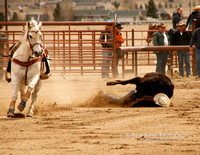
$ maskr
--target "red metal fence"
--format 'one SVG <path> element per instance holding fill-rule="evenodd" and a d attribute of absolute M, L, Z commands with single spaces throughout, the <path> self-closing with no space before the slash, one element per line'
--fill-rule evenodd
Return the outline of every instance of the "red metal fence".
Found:
<path fill-rule="evenodd" d="M 44 22 L 42 27 L 43 39 L 43 43 L 46 47 L 48 49 L 51 60 L 51 72 L 68 73 L 101 73 L 102 61 L 102 48 L 99 42 L 99 38 L 100 34 L 105 28 L 105 24 L 115 24 L 112 22 L 55 22 L 51 23 L 47 22 Z M 8 31 L 1 31 L 8 36 L 8 40 L 4 42 L 0 42 L 0 44 L 4 44 L 4 48 L 0 50 L 1 53 L 8 54 L 9 47 L 20 40 L 21 37 L 25 28 L 26 23 L 11 22 L 7 23 L 1 22 L 0 24 L 8 27 Z M 129 29 L 131 30 L 122 31 L 122 34 L 125 41 L 123 46 L 147 46 L 150 44 L 146 42 L 148 30 L 137 30 Z M 155 56 L 152 51 L 138 52 L 138 58 L 137 56 L 139 66 L 155 65 Z M 132 56 L 126 55 L 125 60 L 125 66 L 132 66 Z M 0 66 L 6 67 L 7 62 L 7 58 L 0 57 L 0 61 L 4 62 L 0 64 Z M 107 58 L 113 60 L 113 64 L 106 64 L 111 66 L 115 63 L 113 58 Z M 111 68 L 109 72 L 112 72 Z M 176 63 L 178 61 L 175 59 Z M 121 65 L 121 62 L 118 64 Z M 115 51 L 115 49 L 112 50 Z"/>

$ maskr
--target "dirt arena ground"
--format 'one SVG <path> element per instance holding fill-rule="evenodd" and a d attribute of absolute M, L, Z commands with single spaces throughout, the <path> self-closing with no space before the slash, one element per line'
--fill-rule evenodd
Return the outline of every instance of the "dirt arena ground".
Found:
<path fill-rule="evenodd" d="M 172 80 L 175 85 L 175 93 L 171 100 L 174 106 L 169 108 L 125 108 L 108 105 L 90 105 L 89 103 L 100 90 L 102 90 L 117 97 L 120 97 L 126 94 L 135 87 L 134 85 L 120 86 L 120 85 L 107 87 L 106 82 L 114 79 L 103 79 L 98 75 L 90 75 L 86 74 L 82 76 L 66 74 L 63 76 L 60 74 L 53 74 L 50 79 L 43 81 L 43 86 L 39 94 L 38 99 L 35 105 L 35 114 L 33 118 L 7 118 L 6 115 L 11 96 L 11 85 L 4 81 L 0 81 L 0 154 L 49 154 L 121 154 L 125 155 L 132 154 L 177 154 L 192 154 L 196 155 L 200 153 L 200 80 L 194 77 L 184 78 L 173 77 Z M 126 79 L 134 76 L 132 75 L 127 75 Z"/>

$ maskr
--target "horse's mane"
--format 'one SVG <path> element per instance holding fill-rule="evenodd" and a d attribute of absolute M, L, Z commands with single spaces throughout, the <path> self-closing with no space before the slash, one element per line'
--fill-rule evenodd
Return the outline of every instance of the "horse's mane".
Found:
<path fill-rule="evenodd" d="M 23 36 L 21 40 L 22 43 L 26 41 L 27 39 L 27 35 L 28 31 L 26 30 L 25 29 Z"/>

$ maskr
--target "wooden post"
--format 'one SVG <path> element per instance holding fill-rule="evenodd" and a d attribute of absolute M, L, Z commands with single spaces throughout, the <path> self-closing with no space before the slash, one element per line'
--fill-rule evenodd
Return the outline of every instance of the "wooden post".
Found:
<path fill-rule="evenodd" d="M 136 54 L 132 53 L 132 71 L 134 74 L 135 70 L 134 72 L 135 60 L 136 60 L 135 55 Z M 132 46 L 134 46 L 134 29 L 132 29 Z M 128 56 L 128 53 L 127 54 Z"/>

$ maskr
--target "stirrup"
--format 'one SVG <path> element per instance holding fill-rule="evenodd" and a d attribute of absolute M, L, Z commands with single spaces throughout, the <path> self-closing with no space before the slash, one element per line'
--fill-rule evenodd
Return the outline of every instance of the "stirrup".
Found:
<path fill-rule="evenodd" d="M 10 107 L 7 113 L 7 117 L 14 117 L 15 115 L 14 109 L 11 107 Z"/>
<path fill-rule="evenodd" d="M 5 79 L 8 83 L 11 82 L 11 78 L 8 77 L 8 73 L 9 72 L 5 71 Z"/>
<path fill-rule="evenodd" d="M 51 75 L 51 73 L 46 74 L 44 73 L 40 75 L 40 79 L 43 80 L 48 79 Z"/>

